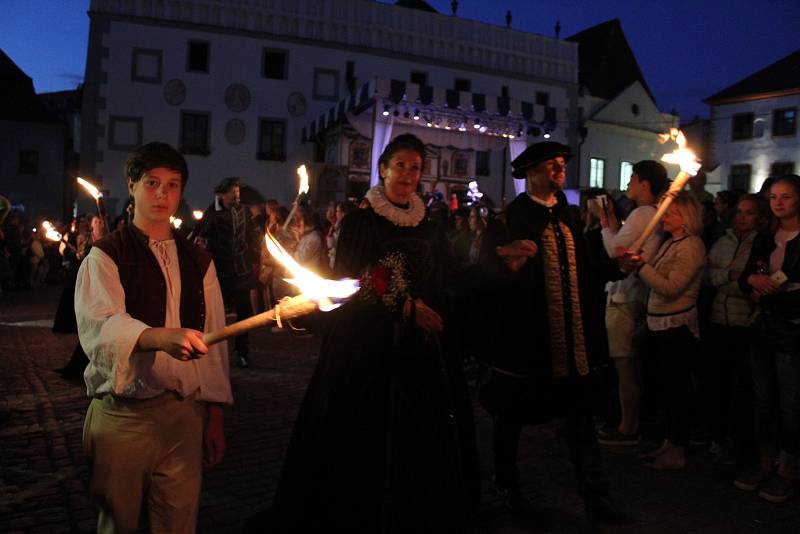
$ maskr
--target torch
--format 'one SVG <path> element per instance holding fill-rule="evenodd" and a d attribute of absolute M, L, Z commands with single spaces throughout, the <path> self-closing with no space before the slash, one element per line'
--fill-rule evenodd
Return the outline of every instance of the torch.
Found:
<path fill-rule="evenodd" d="M 94 199 L 96 203 L 97 211 L 99 216 L 103 219 L 105 232 L 108 233 L 108 222 L 106 218 L 101 209 L 100 200 L 103 196 L 102 192 L 95 186 L 86 180 L 81 177 L 77 177 L 77 181 Z"/>
<path fill-rule="evenodd" d="M 65 239 L 61 233 L 57 232 L 52 224 L 49 221 L 45 220 L 42 223 L 42 227 L 45 231 L 45 237 L 51 241 L 63 243 L 77 254 L 77 248 L 74 246 Z M 60 253 L 64 249 L 59 249 Z"/>
<path fill-rule="evenodd" d="M 284 223 L 282 228 L 285 233 L 296 211 L 301 200 L 302 200 L 309 190 L 308 176 L 305 165 L 302 165 L 297 168 L 297 173 L 300 179 L 300 183 L 297 195 L 295 199 L 291 210 Z"/>
<path fill-rule="evenodd" d="M 689 178 L 697 173 L 701 166 L 694 153 L 686 147 L 686 138 L 682 132 L 674 128 L 667 134 L 659 134 L 663 143 L 672 138 L 677 143 L 678 149 L 661 157 L 661 161 L 679 165 L 681 170 L 672 183 L 658 205 L 657 211 L 646 227 L 643 232 L 629 249 L 635 253 L 639 253 L 647 239 L 651 235 L 676 196 L 683 190 Z"/>
<path fill-rule="evenodd" d="M 324 312 L 334 310 L 359 289 L 358 281 L 350 279 L 336 280 L 324 279 L 299 265 L 269 232 L 265 236 L 266 245 L 270 254 L 288 270 L 294 278 L 285 280 L 300 289 L 301 294 L 283 299 L 272 309 L 239 322 L 234 323 L 216 331 L 204 334 L 203 340 L 208 346 L 276 321 L 280 327 L 283 321 L 309 314 L 318 308 Z"/>

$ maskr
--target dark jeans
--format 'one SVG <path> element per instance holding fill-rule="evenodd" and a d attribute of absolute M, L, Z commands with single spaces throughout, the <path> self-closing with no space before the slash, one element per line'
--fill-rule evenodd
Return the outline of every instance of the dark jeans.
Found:
<path fill-rule="evenodd" d="M 596 438 L 592 415 L 571 414 L 563 418 L 563 434 L 576 475 L 579 494 L 586 500 L 605 497 L 609 494 L 608 481 L 602 463 L 600 451 Z M 498 415 L 494 421 L 493 449 L 496 483 L 503 488 L 516 489 L 518 485 L 518 474 L 517 463 L 519 435 L 524 424 L 514 419 Z"/>
<path fill-rule="evenodd" d="M 664 437 L 674 445 L 684 447 L 688 445 L 693 413 L 693 402 L 694 394 L 692 380 L 692 371 L 697 353 L 698 341 L 687 327 L 682 327 L 652 332 L 658 373 L 658 396 L 660 409 L 664 417 Z"/>
<path fill-rule="evenodd" d="M 241 321 L 254 315 L 250 298 L 250 286 L 242 287 L 242 285 L 227 279 L 220 278 L 220 283 L 222 291 L 225 308 L 235 308 L 237 315 L 237 321 Z M 249 335 L 246 333 L 235 337 L 234 347 L 237 355 L 247 357 L 249 349 Z"/>
<path fill-rule="evenodd" d="M 800 455 L 800 354 L 790 354 L 771 350 L 761 340 L 754 338 L 751 353 L 751 363 L 755 387 L 756 437 L 760 455 L 777 458 L 779 449 L 796 456 Z"/>
<path fill-rule="evenodd" d="M 712 363 L 712 369 L 713 427 L 713 440 L 719 443 L 729 440 L 733 446 L 737 457 L 742 462 L 749 463 L 754 449 L 754 429 L 753 425 L 754 409 L 753 375 L 750 360 L 750 334 L 748 327 L 724 326 L 710 323 L 708 331 L 707 346 Z"/>

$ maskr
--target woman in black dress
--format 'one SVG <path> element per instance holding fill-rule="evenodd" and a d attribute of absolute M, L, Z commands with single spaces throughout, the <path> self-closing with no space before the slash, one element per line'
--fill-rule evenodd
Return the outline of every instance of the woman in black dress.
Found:
<path fill-rule="evenodd" d="M 452 286 L 454 264 L 445 233 L 425 220 L 424 204 L 416 194 L 424 156 L 424 144 L 413 135 L 401 135 L 389 144 L 378 162 L 384 185 L 372 188 L 367 195 L 371 207 L 350 213 L 343 223 L 334 268 L 338 277 L 362 278 L 362 291 L 331 315 L 317 367 L 312 377 L 294 427 L 272 510 L 280 532 L 461 532 L 480 495 L 471 409 L 459 358 L 448 347 L 448 320 L 456 307 L 447 288 Z"/>

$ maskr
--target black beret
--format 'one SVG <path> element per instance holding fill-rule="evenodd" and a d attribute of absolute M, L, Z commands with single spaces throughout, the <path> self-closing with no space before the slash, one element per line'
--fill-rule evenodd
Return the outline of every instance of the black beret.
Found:
<path fill-rule="evenodd" d="M 549 141 L 544 142 L 536 143 L 527 148 L 511 162 L 512 170 L 512 177 L 520 179 L 526 177 L 526 170 L 542 162 L 559 156 L 567 160 L 572 156 L 570 147 L 557 142 Z"/>

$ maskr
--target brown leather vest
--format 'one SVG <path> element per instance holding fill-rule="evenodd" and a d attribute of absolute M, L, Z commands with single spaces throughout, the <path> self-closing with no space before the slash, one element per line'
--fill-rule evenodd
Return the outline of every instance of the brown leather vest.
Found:
<path fill-rule="evenodd" d="M 130 224 L 96 242 L 94 245 L 110 256 L 117 266 L 121 283 L 124 290 L 126 311 L 133 317 L 152 327 L 161 327 L 165 326 L 167 289 L 165 280 L 159 264 L 148 244 L 148 236 Z M 183 238 L 174 234 L 177 249 L 181 282 L 180 303 L 180 323 L 182 327 L 203 331 L 205 322 L 205 306 L 203 280 L 211 261 L 211 255 L 191 244 Z"/>

